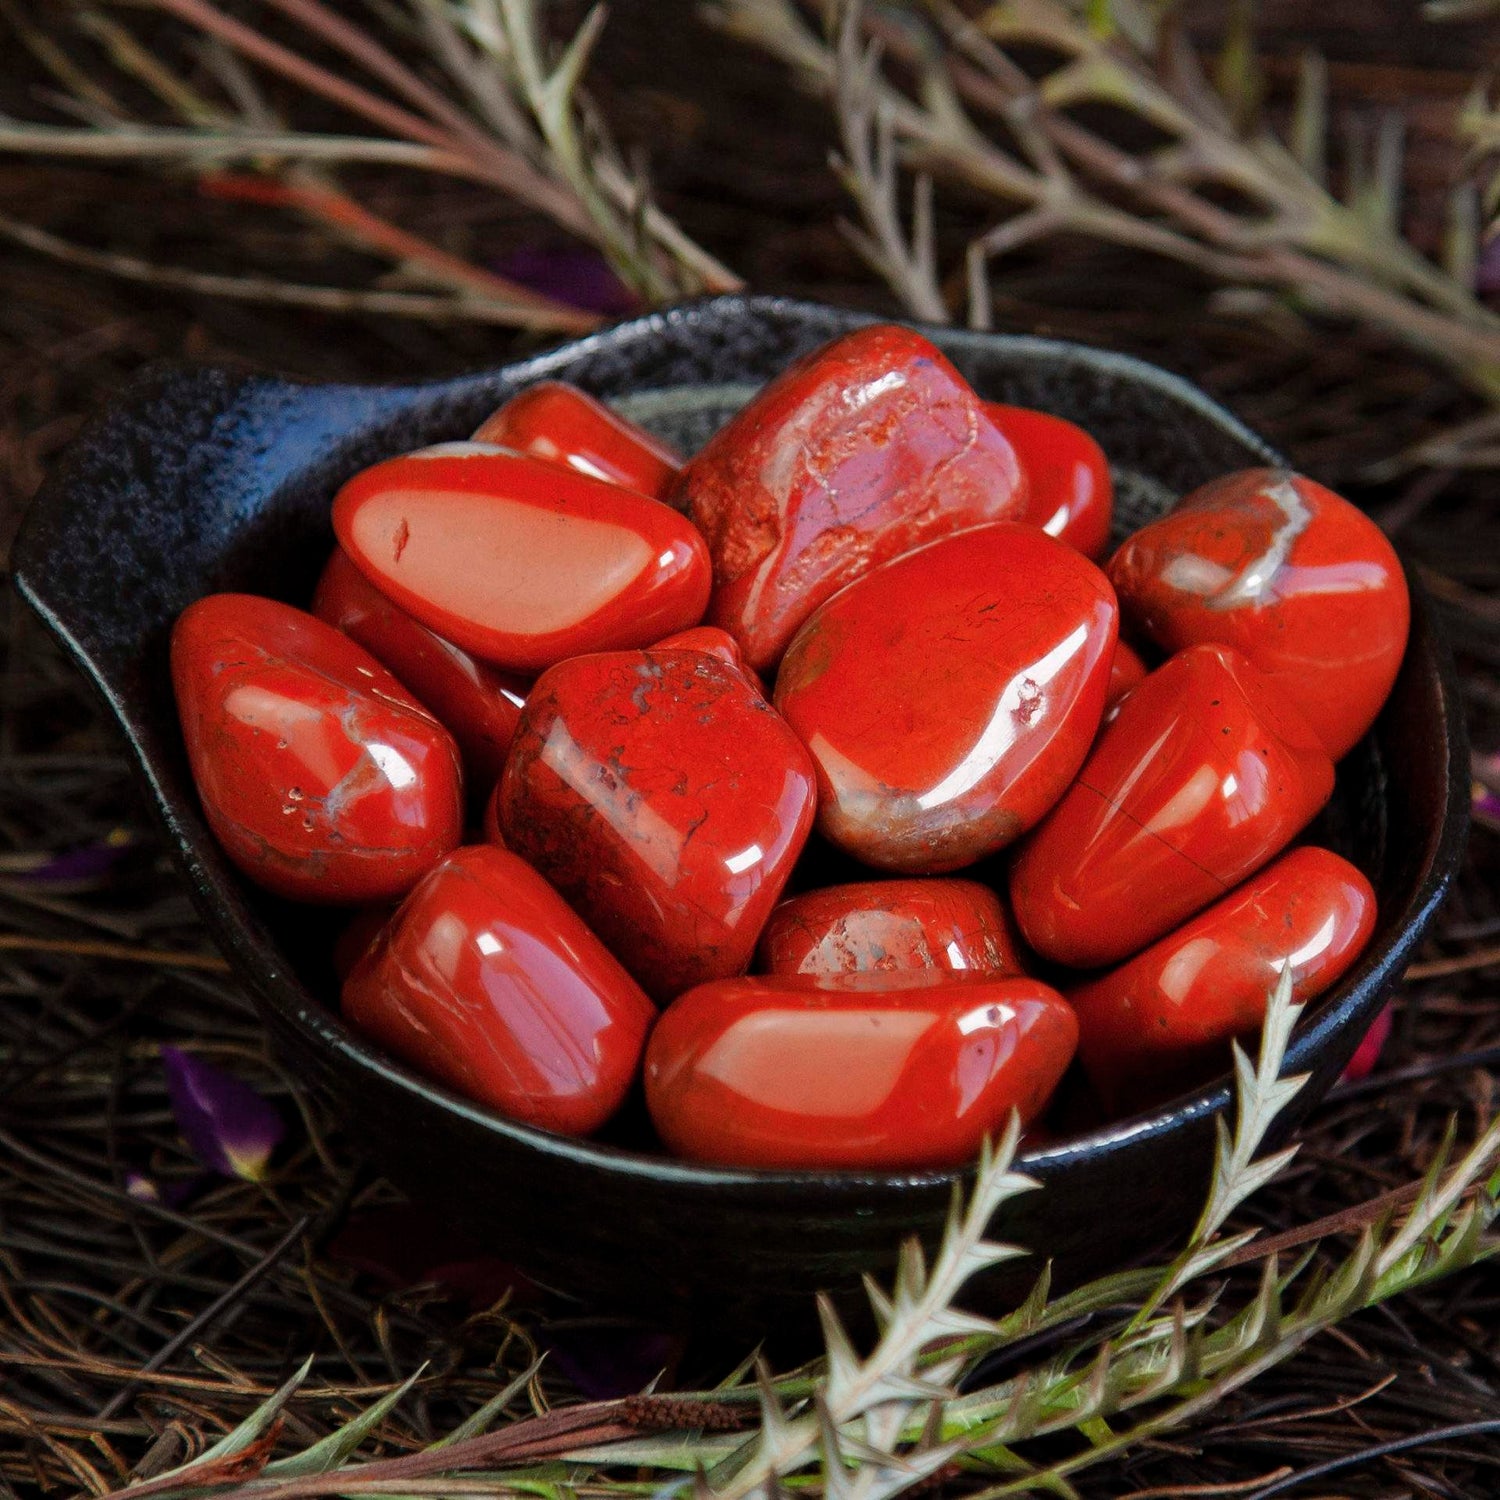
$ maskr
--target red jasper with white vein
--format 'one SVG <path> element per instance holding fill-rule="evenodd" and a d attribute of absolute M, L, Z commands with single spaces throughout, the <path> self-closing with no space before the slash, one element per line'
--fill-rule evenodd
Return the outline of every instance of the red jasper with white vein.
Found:
<path fill-rule="evenodd" d="M 374 903 L 398 897 L 459 841 L 462 827 L 462 776 L 456 746 L 447 732 L 371 654 L 323 621 L 275 600 L 240 594 L 218 594 L 199 599 L 181 614 L 171 636 L 171 672 L 188 758 L 210 827 L 230 857 L 256 882 L 285 897 L 323 903 Z"/>
<path fill-rule="evenodd" d="M 1126 620 L 1168 652 L 1211 641 L 1236 648 L 1302 712 L 1337 761 L 1369 730 L 1391 690 L 1404 654 L 1411 610 L 1403 568 L 1388 540 L 1368 516 L 1326 487 L 1289 471 L 1260 468 L 1222 476 L 1191 493 L 1169 513 L 1126 539 L 1107 566 Z"/>

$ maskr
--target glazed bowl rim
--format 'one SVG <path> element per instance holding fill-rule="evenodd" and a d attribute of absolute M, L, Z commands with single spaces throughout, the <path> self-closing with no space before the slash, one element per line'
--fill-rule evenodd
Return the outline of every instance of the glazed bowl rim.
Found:
<path fill-rule="evenodd" d="M 411 1070 L 364 1039 L 307 986 L 266 929 L 251 930 L 225 902 L 218 879 L 174 825 L 172 797 L 134 726 L 134 709 L 107 680 L 102 667 L 48 600 L 43 531 L 53 509 L 63 510 L 65 463 L 54 470 L 24 518 L 13 547 L 12 584 L 99 692 L 130 746 L 133 769 L 146 780 L 155 814 L 167 825 L 166 843 L 212 936 L 229 962 L 230 977 L 289 1025 L 387 1084 L 529 1150 L 615 1175 L 695 1186 L 855 1192 L 861 1188 L 929 1187 L 960 1183 L 974 1171 L 974 1163 L 938 1169 L 742 1168 L 696 1163 L 596 1140 L 565 1136 L 506 1118 Z M 617 322 L 529 357 L 463 372 L 458 380 L 508 375 L 521 385 L 559 376 L 582 355 L 705 316 L 836 318 L 846 328 L 889 321 L 917 329 L 947 348 L 1004 349 L 1081 362 L 1154 390 L 1193 410 L 1275 466 L 1286 461 L 1247 425 L 1187 378 L 1137 356 L 1074 341 L 1036 335 L 960 329 L 779 296 L 728 294 L 693 300 Z M 1420 580 L 1404 558 L 1415 618 L 1424 617 L 1431 648 L 1428 663 L 1442 691 L 1448 794 L 1432 850 L 1414 890 L 1392 920 L 1393 934 L 1384 946 L 1367 950 L 1333 988 L 1312 1001 L 1288 1048 L 1286 1071 L 1297 1072 L 1340 1023 L 1340 1002 L 1373 981 L 1386 988 L 1396 979 L 1452 881 L 1463 847 L 1468 821 L 1466 735 L 1453 660 Z M 1110 1154 L 1136 1143 L 1170 1135 L 1202 1117 L 1225 1111 L 1233 1101 L 1233 1080 L 1221 1079 L 1135 1116 L 1017 1153 L 1017 1166 L 1065 1169 L 1072 1159 Z M 168 374 L 182 374 L 207 386 L 245 372 L 172 359 L 149 364 L 73 442 L 72 452 L 83 450 L 108 416 Z M 701 405 L 708 392 L 750 393 L 755 381 L 725 381 L 651 386 L 607 401 L 633 415 L 674 403 Z M 289 387 L 359 392 L 440 390 L 455 383 L 454 376 L 411 382 L 325 382 L 276 376 L 254 376 Z M 274 948 L 274 973 L 259 950 L 265 940 Z"/>

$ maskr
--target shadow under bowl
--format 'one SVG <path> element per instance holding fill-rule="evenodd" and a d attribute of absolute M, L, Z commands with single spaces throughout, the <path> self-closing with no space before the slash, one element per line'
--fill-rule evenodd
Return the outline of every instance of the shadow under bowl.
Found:
<path fill-rule="evenodd" d="M 852 1299 L 864 1273 L 889 1274 L 902 1238 L 937 1239 L 958 1172 L 764 1172 L 691 1166 L 632 1143 L 628 1123 L 608 1141 L 570 1140 L 501 1119 L 386 1058 L 341 1023 L 328 953 L 336 916 L 275 901 L 240 877 L 207 831 L 185 760 L 168 674 L 169 627 L 187 603 L 210 592 L 239 589 L 305 604 L 331 545 L 329 502 L 340 482 L 372 462 L 436 441 L 462 438 L 507 397 L 541 378 L 565 378 L 609 401 L 685 451 L 693 451 L 767 380 L 798 356 L 870 318 L 826 307 L 771 298 L 725 296 L 644 317 L 493 371 L 409 387 L 309 385 L 206 368 L 149 370 L 79 439 L 36 500 L 14 549 L 16 587 L 98 688 L 126 734 L 199 910 L 295 1071 L 334 1101 L 351 1135 L 395 1182 L 545 1284 L 598 1306 L 677 1321 L 761 1330 L 807 1326 L 815 1289 Z M 1282 1140 L 1335 1080 L 1405 966 L 1453 878 L 1467 825 L 1467 760 L 1453 665 L 1417 580 L 1405 666 L 1375 730 L 1340 766 L 1334 801 L 1309 836 L 1354 860 L 1379 892 L 1378 928 L 1357 966 L 1304 1020 L 1291 1046 L 1289 1066 L 1312 1077 L 1277 1127 Z M 1083 425 L 1102 443 L 1116 477 L 1118 530 L 1132 531 L 1209 477 L 1279 458 L 1258 437 L 1187 382 L 1131 357 L 1044 339 L 926 329 L 985 398 L 1046 409 Z M 1213 1155 L 1213 1117 L 1230 1102 L 1227 1080 L 1139 1117 L 1027 1155 L 1024 1165 L 1044 1186 L 1007 1206 L 993 1231 L 1035 1252 L 970 1288 L 973 1305 L 999 1304 L 1051 1259 L 1064 1282 L 1119 1264 L 1184 1232 L 1203 1199 Z"/>

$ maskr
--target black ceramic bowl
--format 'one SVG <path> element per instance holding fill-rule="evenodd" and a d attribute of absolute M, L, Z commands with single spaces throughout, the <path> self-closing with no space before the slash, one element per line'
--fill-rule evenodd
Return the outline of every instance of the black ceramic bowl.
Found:
<path fill-rule="evenodd" d="M 148 372 L 81 438 L 35 504 L 14 552 L 17 587 L 102 691 L 129 739 L 202 915 L 296 1070 L 335 1099 L 350 1129 L 393 1179 L 548 1284 L 610 1308 L 770 1325 L 807 1316 L 813 1289 L 852 1290 L 865 1270 L 886 1271 L 903 1236 L 938 1233 L 955 1173 L 750 1172 L 683 1165 L 642 1147 L 564 1139 L 503 1120 L 414 1075 L 349 1032 L 339 1019 L 326 955 L 335 917 L 274 902 L 240 878 L 209 836 L 189 777 L 168 682 L 168 628 L 185 604 L 213 590 L 248 590 L 304 604 L 330 547 L 329 500 L 341 480 L 374 461 L 433 441 L 463 437 L 504 398 L 541 377 L 568 378 L 692 451 L 762 384 L 802 353 L 867 319 L 823 307 L 762 298 L 720 298 L 639 319 L 495 372 L 409 387 L 309 386 L 206 369 Z M 1375 732 L 1340 766 L 1336 796 L 1315 836 L 1353 857 L 1380 892 L 1379 926 L 1360 964 L 1302 1025 L 1290 1064 L 1313 1075 L 1296 1108 L 1304 1111 L 1332 1084 L 1433 916 L 1458 860 L 1467 810 L 1465 753 L 1452 667 L 1416 581 L 1407 661 Z M 1082 424 L 1101 442 L 1115 470 L 1122 532 L 1159 513 L 1178 495 L 1221 472 L 1276 459 L 1264 443 L 1185 381 L 1123 356 L 1046 340 L 929 330 L 985 397 L 1047 409 Z M 1213 1115 L 1228 1103 L 1227 1084 L 1026 1159 L 1044 1190 L 1025 1196 L 996 1228 L 1077 1277 L 1163 1242 L 1189 1225 L 1209 1179 Z M 1010 1288 L 991 1282 L 978 1296 L 1000 1299 Z"/>

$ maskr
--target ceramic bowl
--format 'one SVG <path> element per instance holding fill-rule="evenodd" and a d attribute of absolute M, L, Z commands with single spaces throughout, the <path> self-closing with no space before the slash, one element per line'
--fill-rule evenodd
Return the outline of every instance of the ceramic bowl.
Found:
<path fill-rule="evenodd" d="M 100 691 L 125 732 L 201 914 L 294 1070 L 333 1099 L 349 1133 L 397 1183 L 548 1285 L 598 1306 L 667 1318 L 773 1327 L 806 1320 L 815 1288 L 850 1295 L 864 1272 L 887 1273 L 904 1236 L 936 1237 L 956 1172 L 841 1173 L 720 1170 L 667 1160 L 629 1116 L 604 1142 L 566 1139 L 504 1120 L 417 1076 L 349 1031 L 339 1018 L 328 952 L 335 916 L 274 901 L 242 879 L 210 837 L 189 777 L 168 679 L 168 630 L 182 607 L 209 591 L 247 590 L 305 605 L 330 546 L 329 501 L 341 481 L 375 460 L 470 432 L 500 401 L 544 376 L 572 380 L 690 452 L 769 379 L 804 352 L 869 319 L 852 313 L 779 299 L 724 297 L 633 320 L 520 363 L 439 383 L 370 387 L 310 385 L 201 368 L 148 371 L 80 438 L 36 501 L 15 548 L 15 584 Z M 1379 926 L 1359 965 L 1308 1015 L 1292 1045 L 1291 1066 L 1312 1073 L 1284 1130 L 1331 1086 L 1410 957 L 1454 874 L 1466 826 L 1466 757 L 1452 665 L 1420 585 L 1413 579 L 1413 624 L 1405 665 L 1375 731 L 1340 765 L 1335 799 L 1312 836 L 1353 858 L 1379 891 Z M 1121 532 L 1161 513 L 1177 496 L 1223 471 L 1277 460 L 1265 443 L 1187 382 L 1130 357 L 1050 340 L 937 329 L 929 333 L 986 398 L 1047 409 L 1083 425 L 1101 442 L 1115 471 Z M 1209 1180 L 1214 1116 L 1229 1102 L 1227 1080 L 1143 1116 L 1027 1156 L 1044 1189 L 1021 1198 L 994 1231 L 1031 1248 L 1037 1258 L 975 1290 L 973 1301 L 998 1303 L 1047 1256 L 1066 1280 L 1166 1244 L 1190 1224 Z"/>

